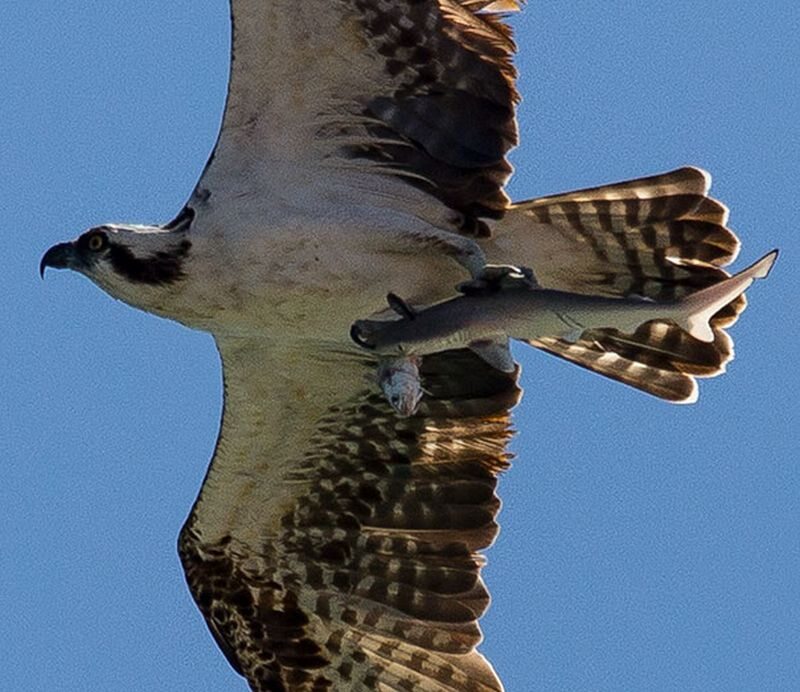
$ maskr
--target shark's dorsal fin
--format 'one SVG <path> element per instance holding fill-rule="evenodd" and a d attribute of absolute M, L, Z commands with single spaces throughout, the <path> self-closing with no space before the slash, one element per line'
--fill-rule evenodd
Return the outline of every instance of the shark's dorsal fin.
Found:
<path fill-rule="evenodd" d="M 416 311 L 409 306 L 407 302 L 395 294 L 391 292 L 387 294 L 387 303 L 391 309 L 402 317 L 412 320 L 416 318 Z"/>

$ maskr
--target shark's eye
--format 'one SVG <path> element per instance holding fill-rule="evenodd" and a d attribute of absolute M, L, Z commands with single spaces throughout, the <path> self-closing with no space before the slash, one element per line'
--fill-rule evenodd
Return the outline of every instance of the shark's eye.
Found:
<path fill-rule="evenodd" d="M 104 249 L 108 243 L 106 234 L 102 232 L 95 232 L 88 236 L 86 241 L 86 245 L 89 250 L 93 252 L 98 252 Z"/>

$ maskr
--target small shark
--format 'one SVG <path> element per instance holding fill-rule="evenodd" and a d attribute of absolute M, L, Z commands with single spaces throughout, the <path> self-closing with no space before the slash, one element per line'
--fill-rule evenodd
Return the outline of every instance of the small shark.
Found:
<path fill-rule="evenodd" d="M 529 275 L 521 275 L 518 281 L 504 280 L 499 290 L 470 291 L 417 312 L 392 293 L 388 296 L 389 304 L 402 318 L 394 321 L 358 320 L 352 325 L 351 335 L 356 343 L 384 358 L 414 358 L 451 349 L 470 348 L 493 367 L 506 372 L 514 371 L 514 363 L 508 347 L 508 339 L 533 340 L 550 337 L 576 342 L 587 329 L 613 329 L 632 334 L 640 325 L 653 320 L 671 320 L 702 343 L 714 341 L 714 333 L 709 321 L 715 314 L 738 297 L 756 280 L 767 276 L 779 253 L 775 249 L 741 272 L 675 301 L 659 302 L 644 298 L 612 298 L 571 293 L 538 287 Z M 402 411 L 408 416 L 408 406 Z"/>

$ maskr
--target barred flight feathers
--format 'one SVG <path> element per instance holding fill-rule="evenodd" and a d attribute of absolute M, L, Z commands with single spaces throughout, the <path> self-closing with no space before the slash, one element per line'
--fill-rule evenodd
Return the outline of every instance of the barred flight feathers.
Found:
<path fill-rule="evenodd" d="M 734 357 L 731 338 L 715 324 L 715 341 L 707 343 L 693 338 L 676 325 L 659 320 L 642 325 L 633 335 L 625 335 L 613 330 L 591 330 L 575 343 L 553 338 L 544 338 L 528 343 L 571 362 L 660 398 L 676 403 L 691 403 L 697 400 L 698 390 L 695 378 L 712 377 L 724 373 L 726 364 Z"/>
<path fill-rule="evenodd" d="M 514 205 L 498 226 L 492 242 L 505 255 L 532 267 L 538 282 L 546 288 L 617 297 L 640 296 L 659 301 L 675 300 L 729 276 L 722 268 L 734 260 L 739 250 L 738 238 L 726 226 L 728 209 L 709 195 L 710 176 L 698 168 L 686 167 L 665 174 L 546 197 Z M 733 356 L 732 340 L 723 329 L 733 324 L 746 306 L 744 294 L 717 313 L 710 322 L 715 336 L 713 343 L 702 343 L 671 322 L 655 321 L 643 325 L 631 336 L 611 330 L 593 330 L 575 342 L 546 337 L 530 344 L 596 372 L 672 402 L 688 403 L 697 399 L 696 377 L 712 377 L 722 373 Z"/>
<path fill-rule="evenodd" d="M 233 23 L 232 67 L 228 99 L 220 138 L 192 199 L 199 205 L 213 188 L 217 198 L 237 199 L 246 194 L 262 194 L 273 186 L 325 168 L 330 182 L 352 186 L 354 176 L 379 174 L 398 190 L 414 185 L 462 215 L 464 229 L 484 228 L 477 216 L 500 217 L 510 202 L 502 189 L 512 170 L 505 154 L 517 143 L 515 70 L 511 62 L 515 47 L 502 14 L 519 9 L 519 2 L 475 0 L 296 0 L 231 0 Z M 314 57 L 307 56 L 309 31 L 315 38 Z M 247 171 L 247 175 L 231 176 L 231 171 Z"/>
<path fill-rule="evenodd" d="M 491 544 L 497 533 L 497 474 L 508 466 L 509 410 L 520 398 L 515 375 L 496 372 L 467 350 L 425 357 L 420 371 L 428 394 L 414 417 L 398 417 L 366 374 L 375 367 L 374 362 L 311 350 L 291 363 L 284 381 L 266 376 L 272 362 L 288 366 L 283 356 L 262 351 L 252 359 L 252 345 L 220 343 L 228 395 L 217 452 L 201 494 L 181 536 L 179 549 L 190 587 L 221 648 L 254 690 L 429 690 L 433 692 L 496 692 L 503 689 L 486 660 L 475 649 L 481 638 L 477 620 L 489 605 L 489 596 L 479 575 L 484 560 L 477 552 Z M 290 411 L 298 428 L 281 432 L 279 420 L 268 420 L 247 402 L 258 391 L 285 420 Z M 314 382 L 313 400 L 296 392 Z"/>
<path fill-rule="evenodd" d="M 671 300 L 728 276 L 718 268 L 734 261 L 739 249 L 739 240 L 726 226 L 728 211 L 724 205 L 707 195 L 711 176 L 699 169 L 687 167 L 666 174 L 542 198 L 513 205 L 506 217 L 497 226 L 495 242 L 504 255 L 516 256 L 519 264 L 532 267 L 539 283 L 544 287 L 596 295 L 623 296 L 637 295 L 660 300 Z"/>

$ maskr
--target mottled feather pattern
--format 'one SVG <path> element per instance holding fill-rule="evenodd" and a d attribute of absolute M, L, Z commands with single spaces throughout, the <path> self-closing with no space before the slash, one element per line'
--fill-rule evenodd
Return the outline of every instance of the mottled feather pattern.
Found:
<path fill-rule="evenodd" d="M 323 167 L 327 186 L 352 188 L 356 177 L 368 188 L 391 192 L 390 198 L 404 197 L 419 215 L 441 215 L 443 201 L 454 220 L 449 228 L 483 236 L 489 228 L 478 217 L 500 218 L 510 202 L 502 188 L 512 172 L 505 155 L 517 143 L 515 71 L 512 62 L 514 45 L 503 15 L 519 8 L 512 0 L 492 3 L 449 0 L 332 0 L 298 3 L 287 0 L 231 0 L 233 31 L 231 80 L 220 139 L 191 200 L 197 208 L 205 199 L 211 208 L 249 196 L 281 194 L 286 185 L 301 185 Z"/>
<path fill-rule="evenodd" d="M 715 282 L 728 275 L 717 268 L 734 260 L 740 247 L 736 237 L 726 226 L 727 208 L 707 195 L 709 176 L 698 169 L 687 167 L 663 175 L 538 199 L 514 206 L 557 233 L 565 247 L 574 246 L 576 256 L 589 249 L 594 261 L 566 263 L 536 272 L 538 280 L 548 287 L 565 288 L 564 282 L 570 282 L 569 290 L 614 296 L 638 295 L 658 300 L 671 300 Z M 547 271 L 559 272 L 559 277 L 547 278 Z"/>
<path fill-rule="evenodd" d="M 448 0 L 407 2 L 356 0 L 354 4 L 361 13 L 361 20 L 374 50 L 386 59 L 386 69 L 395 84 L 392 92 L 374 97 L 365 104 L 364 115 L 378 122 L 367 126 L 367 142 L 349 149 L 354 156 L 375 159 L 402 176 L 408 174 L 409 183 L 419 185 L 468 217 L 484 216 L 499 217 L 509 204 L 502 187 L 512 171 L 504 156 L 518 142 L 513 108 L 519 98 L 514 86 L 515 71 L 510 59 L 515 49 L 507 26 L 490 13 L 474 14 L 490 3 L 459 3 Z"/>
<path fill-rule="evenodd" d="M 198 539 L 191 517 L 181 535 L 180 550 L 190 586 L 216 638 L 254 690 L 501 690 L 500 683 L 475 648 L 481 639 L 477 621 L 490 602 L 480 576 L 481 550 L 494 541 L 499 502 L 495 494 L 497 474 L 508 465 L 509 409 L 519 399 L 516 376 L 495 372 L 468 351 L 426 357 L 421 368 L 425 388 L 432 393 L 415 417 L 397 418 L 375 387 L 352 393 L 317 422 L 314 438 L 286 479 L 299 490 L 291 511 L 283 516 L 278 534 L 253 552 L 229 537 L 209 546 Z"/>

